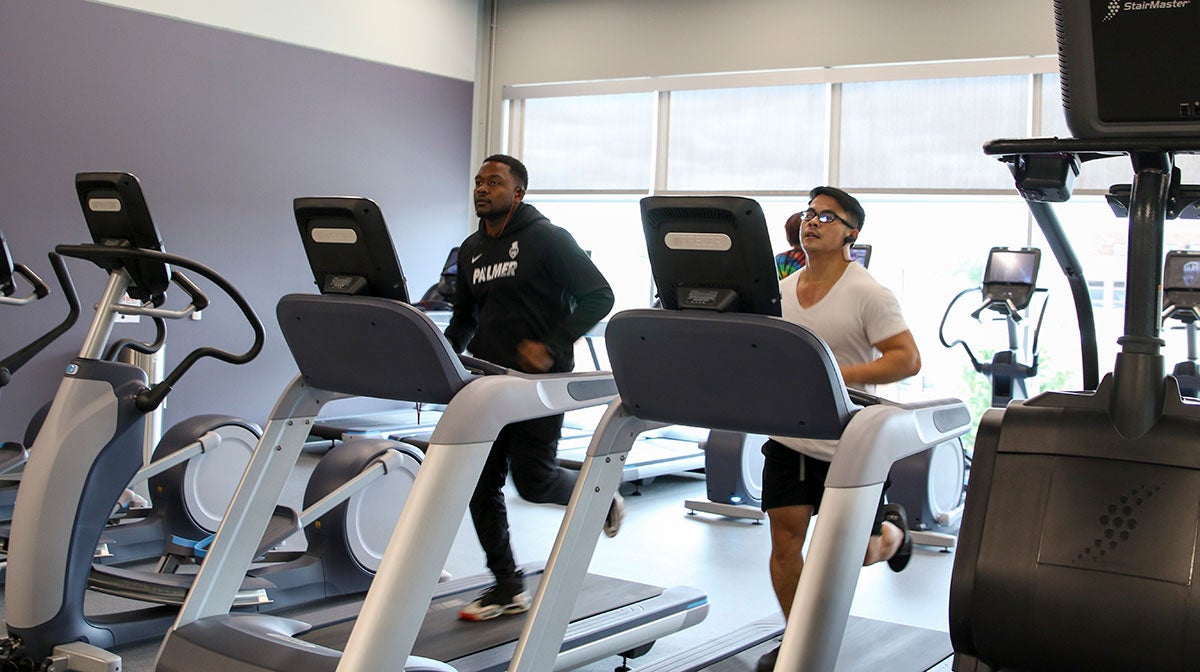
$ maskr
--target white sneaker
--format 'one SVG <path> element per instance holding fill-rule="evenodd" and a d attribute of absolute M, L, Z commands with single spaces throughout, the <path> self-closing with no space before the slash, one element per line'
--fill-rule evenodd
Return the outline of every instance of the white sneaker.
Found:
<path fill-rule="evenodd" d="M 531 605 L 531 595 L 523 589 L 523 581 L 514 585 L 501 586 L 496 585 L 484 591 L 481 596 L 462 609 L 459 614 L 460 619 L 472 621 L 482 621 L 494 619 L 502 615 L 522 613 L 528 611 Z"/>

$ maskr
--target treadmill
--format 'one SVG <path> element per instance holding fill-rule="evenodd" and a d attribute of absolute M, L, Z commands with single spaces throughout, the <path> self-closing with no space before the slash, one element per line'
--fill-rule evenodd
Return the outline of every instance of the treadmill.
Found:
<path fill-rule="evenodd" d="M 664 309 L 623 311 L 609 321 L 607 345 L 620 397 L 607 410 L 588 455 L 623 454 L 641 432 L 664 424 L 704 425 L 728 431 L 840 440 L 826 484 L 827 489 L 786 631 L 779 621 L 763 620 L 705 645 L 655 663 L 645 669 L 674 672 L 705 669 L 748 670 L 784 631 L 777 670 L 928 670 L 942 663 L 952 652 L 946 633 L 848 616 L 884 480 L 894 462 L 966 433 L 972 420 L 966 406 L 957 398 L 901 405 L 846 388 L 829 347 L 807 329 L 780 319 L 779 290 L 762 210 L 754 200 L 736 197 L 659 196 L 642 199 L 641 209 L 651 265 Z M 552 668 L 555 643 L 566 630 L 566 615 L 594 548 L 593 532 L 602 514 L 597 503 L 590 512 L 594 519 L 560 535 L 512 667 L 515 672 L 541 672 Z M 753 657 L 748 668 L 737 656 Z"/>
<path fill-rule="evenodd" d="M 327 245 L 308 246 L 314 273 L 326 295 L 288 295 L 276 309 L 283 335 L 302 373 L 285 388 L 192 590 L 159 653 L 155 670 L 289 671 L 401 669 L 409 670 L 504 670 L 523 616 L 466 625 L 455 623 L 458 608 L 491 582 L 490 576 L 438 585 L 438 578 L 496 434 L 507 423 L 607 403 L 617 393 L 610 372 L 527 375 L 455 353 L 428 316 L 405 302 L 402 273 L 378 206 L 363 198 L 302 199 L 321 213 L 300 222 L 303 237 Z M 326 402 L 351 395 L 447 405 L 365 602 L 338 605 L 294 619 L 254 614 L 229 614 L 229 607 L 260 536 L 315 417 Z M 589 575 L 581 591 L 586 604 L 572 610 L 579 616 L 553 651 L 561 670 L 613 655 L 643 650 L 657 638 L 702 621 L 709 608 L 705 594 L 690 588 L 665 589 Z M 389 288 L 394 299 L 340 296 L 329 291 L 365 283 Z M 331 258 L 312 253 L 330 247 L 337 253 Z M 458 635 L 444 635 L 440 629 L 458 627 Z M 573 501 L 565 519 L 570 520 L 577 506 Z M 581 478 L 577 498 L 589 481 Z"/>
<path fill-rule="evenodd" d="M 639 437 L 624 464 L 620 482 L 647 485 L 656 477 L 705 470 L 707 430 L 690 427 L 668 426 Z M 311 437 L 334 443 L 354 437 L 381 437 L 410 444 L 424 450 L 435 426 L 445 409 L 439 405 L 423 405 L 421 407 L 339 418 L 320 419 L 314 424 Z M 598 417 L 586 410 L 567 414 L 558 445 L 557 460 L 560 466 L 578 471 L 582 468 Z M 594 369 L 600 371 L 602 366 L 595 348 L 595 340 L 603 339 L 606 323 L 602 321 L 584 335 Z M 449 310 L 426 311 L 432 321 L 444 330 L 452 316 Z"/>

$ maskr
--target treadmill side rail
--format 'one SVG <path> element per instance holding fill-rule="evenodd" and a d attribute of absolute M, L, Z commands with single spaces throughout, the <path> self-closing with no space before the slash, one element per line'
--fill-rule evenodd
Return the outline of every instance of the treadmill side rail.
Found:
<path fill-rule="evenodd" d="M 509 669 L 513 672 L 538 672 L 552 668 L 575 606 L 575 600 L 562 599 L 562 596 L 579 594 L 598 541 L 600 532 L 620 482 L 623 465 L 636 438 L 644 431 L 657 424 L 633 416 L 618 397 L 607 409 L 594 435 L 550 556 L 545 575 L 539 586 Z"/>
<path fill-rule="evenodd" d="M 967 432 L 971 417 L 960 400 L 945 400 L 907 405 L 881 404 L 865 408 L 852 418 L 843 435 L 829 472 L 820 516 L 816 522 L 808 557 L 792 607 L 792 614 L 822 615 L 818 618 L 793 618 L 786 629 L 777 664 L 780 669 L 834 672 L 868 541 L 867 531 L 871 528 L 889 469 L 894 462 Z"/>

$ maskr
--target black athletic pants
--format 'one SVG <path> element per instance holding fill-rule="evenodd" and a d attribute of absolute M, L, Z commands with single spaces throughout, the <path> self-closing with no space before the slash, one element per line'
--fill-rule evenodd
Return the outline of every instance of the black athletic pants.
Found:
<path fill-rule="evenodd" d="M 470 503 L 470 512 L 481 545 L 486 555 L 488 567 L 500 583 L 516 575 L 516 563 L 511 544 L 503 489 L 510 467 L 517 492 L 522 498 L 534 503 L 568 504 L 579 473 L 558 466 L 556 456 L 564 415 L 558 415 L 510 424 L 501 430 L 489 455 Z"/>

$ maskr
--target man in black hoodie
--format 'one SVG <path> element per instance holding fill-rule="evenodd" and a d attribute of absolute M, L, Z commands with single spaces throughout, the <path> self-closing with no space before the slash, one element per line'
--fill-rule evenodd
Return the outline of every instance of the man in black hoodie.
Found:
<path fill-rule="evenodd" d="M 574 369 L 574 343 L 611 310 L 615 297 L 606 280 L 569 233 L 553 224 L 533 206 L 522 202 L 529 179 L 524 164 L 507 154 L 486 157 L 475 177 L 474 204 L 481 226 L 460 245 L 453 315 L 445 335 L 459 353 L 468 348 L 475 357 L 529 373 L 566 372 Z M 479 621 L 529 610 L 531 601 L 511 548 L 503 488 L 510 467 L 518 494 L 530 502 L 568 504 L 578 473 L 557 466 L 556 455 L 563 419 L 561 415 L 506 425 L 496 439 L 470 504 L 471 516 L 496 584 L 459 612 L 462 619 Z M 623 515 L 623 502 L 618 494 L 612 504 L 603 530 L 610 536 L 617 534 Z"/>

